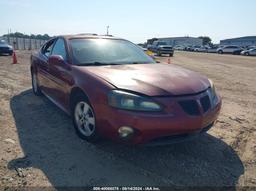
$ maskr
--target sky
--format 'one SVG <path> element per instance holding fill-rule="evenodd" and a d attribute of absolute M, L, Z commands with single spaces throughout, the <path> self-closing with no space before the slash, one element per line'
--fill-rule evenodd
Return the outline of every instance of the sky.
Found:
<path fill-rule="evenodd" d="M 157 0 L 95 0 L 14 0 L 0 0 L 0 16 L 1 20 L 0 29 L 0 35 L 8 33 L 8 29 L 28 34 L 44 34 L 55 35 L 68 34 L 89 33 L 106 34 L 106 26 L 110 26 L 109 30 L 110 34 L 130 40 L 136 43 L 145 42 L 147 39 L 155 37 L 167 37 L 190 36 L 196 37 L 201 36 L 210 36 L 215 44 L 223 39 L 244 36 L 256 36 L 256 10 L 256 0 Z"/>

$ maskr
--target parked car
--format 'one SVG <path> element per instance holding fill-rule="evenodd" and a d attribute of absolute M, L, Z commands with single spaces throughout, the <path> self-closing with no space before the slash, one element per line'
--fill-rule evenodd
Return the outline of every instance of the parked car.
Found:
<path fill-rule="evenodd" d="M 169 56 L 173 56 L 174 52 L 173 47 L 167 44 L 166 42 L 162 41 L 154 41 L 152 45 L 152 46 L 149 47 L 149 51 L 150 50 L 155 53 L 159 56 L 161 56 L 163 54 L 168 54 Z"/>
<path fill-rule="evenodd" d="M 225 53 L 234 54 L 240 54 L 243 50 L 241 47 L 237 46 L 225 46 L 217 49 L 217 53 L 221 54 Z"/>
<path fill-rule="evenodd" d="M 221 107 L 221 98 L 217 93 L 212 82 L 204 76 L 194 72 L 175 65 L 157 63 L 147 55 L 136 45 L 126 40 L 107 36 L 73 35 L 55 37 L 45 43 L 39 51 L 31 56 L 31 70 L 33 93 L 38 96 L 43 94 L 64 111 L 71 115 L 75 129 L 79 137 L 93 143 L 103 137 L 128 144 L 163 144 L 186 140 L 207 132 L 214 124 L 219 114 Z M 57 127 L 61 131 L 62 127 Z"/>
<path fill-rule="evenodd" d="M 194 46 L 190 49 L 192 50 L 190 51 L 199 52 L 199 48 L 200 50 L 201 46 Z"/>
<path fill-rule="evenodd" d="M 6 41 L 2 40 L 0 40 L 0 54 L 5 54 L 12 55 L 13 53 L 13 47 L 9 45 Z"/>
<path fill-rule="evenodd" d="M 211 46 L 213 47 L 209 47 L 207 50 L 207 53 L 217 53 L 217 49 L 220 47 L 217 46 Z"/>
<path fill-rule="evenodd" d="M 207 52 L 208 48 L 209 47 L 203 46 L 199 46 L 193 49 L 195 50 L 193 51 L 198 52 Z"/>
<path fill-rule="evenodd" d="M 178 45 L 174 47 L 175 50 L 179 50 L 182 51 L 186 48 L 184 46 Z"/>
<path fill-rule="evenodd" d="M 188 46 L 183 49 L 186 51 L 192 51 L 193 47 L 192 49 L 192 46 Z"/>
<path fill-rule="evenodd" d="M 245 50 L 241 52 L 241 55 L 250 56 L 256 56 L 256 48 L 252 48 L 254 49 Z"/>

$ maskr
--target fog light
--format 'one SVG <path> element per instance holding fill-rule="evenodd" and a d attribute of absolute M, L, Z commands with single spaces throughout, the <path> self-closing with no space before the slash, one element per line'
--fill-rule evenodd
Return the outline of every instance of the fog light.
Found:
<path fill-rule="evenodd" d="M 120 127 L 118 131 L 120 137 L 123 138 L 127 138 L 133 135 L 134 131 L 133 128 L 129 127 L 122 126 L 124 127 Z"/>

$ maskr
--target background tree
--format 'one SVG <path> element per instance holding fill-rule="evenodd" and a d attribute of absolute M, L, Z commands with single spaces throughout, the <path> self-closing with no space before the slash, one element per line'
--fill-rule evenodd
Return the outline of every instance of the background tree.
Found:
<path fill-rule="evenodd" d="M 36 34 L 38 35 L 33 34 L 29 35 L 19 32 L 14 32 L 16 33 L 5 34 L 2 36 L 9 37 L 7 36 L 11 37 L 24 38 L 30 38 L 34 39 L 47 40 L 51 38 L 48 34 L 40 35 L 42 34 Z"/>
<path fill-rule="evenodd" d="M 204 40 L 203 41 L 203 45 L 212 45 L 212 39 L 210 37 L 206 36 L 201 36 L 197 38 Z"/>

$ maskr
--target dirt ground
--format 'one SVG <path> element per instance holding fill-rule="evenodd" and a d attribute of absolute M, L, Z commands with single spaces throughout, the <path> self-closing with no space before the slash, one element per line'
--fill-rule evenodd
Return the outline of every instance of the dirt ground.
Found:
<path fill-rule="evenodd" d="M 31 90 L 31 84 L 29 68 L 30 52 L 17 52 L 19 64 L 11 65 L 11 57 L 0 56 L 0 179 L 0 188 L 26 187 L 30 186 L 37 187 L 53 186 L 55 188 L 63 186 L 126 186 L 130 185 L 151 186 L 231 186 L 234 191 L 236 186 L 253 186 L 256 190 L 256 73 L 256 57 L 244 57 L 240 56 L 197 53 L 177 52 L 170 62 L 195 71 L 210 77 L 214 81 L 217 89 L 223 99 L 223 109 L 215 127 L 210 130 L 208 134 L 190 142 L 158 147 L 130 147 L 105 141 L 95 145 L 87 143 L 79 139 L 76 135 L 69 117 L 44 97 L 35 97 Z M 167 56 L 159 59 L 166 62 Z"/>

